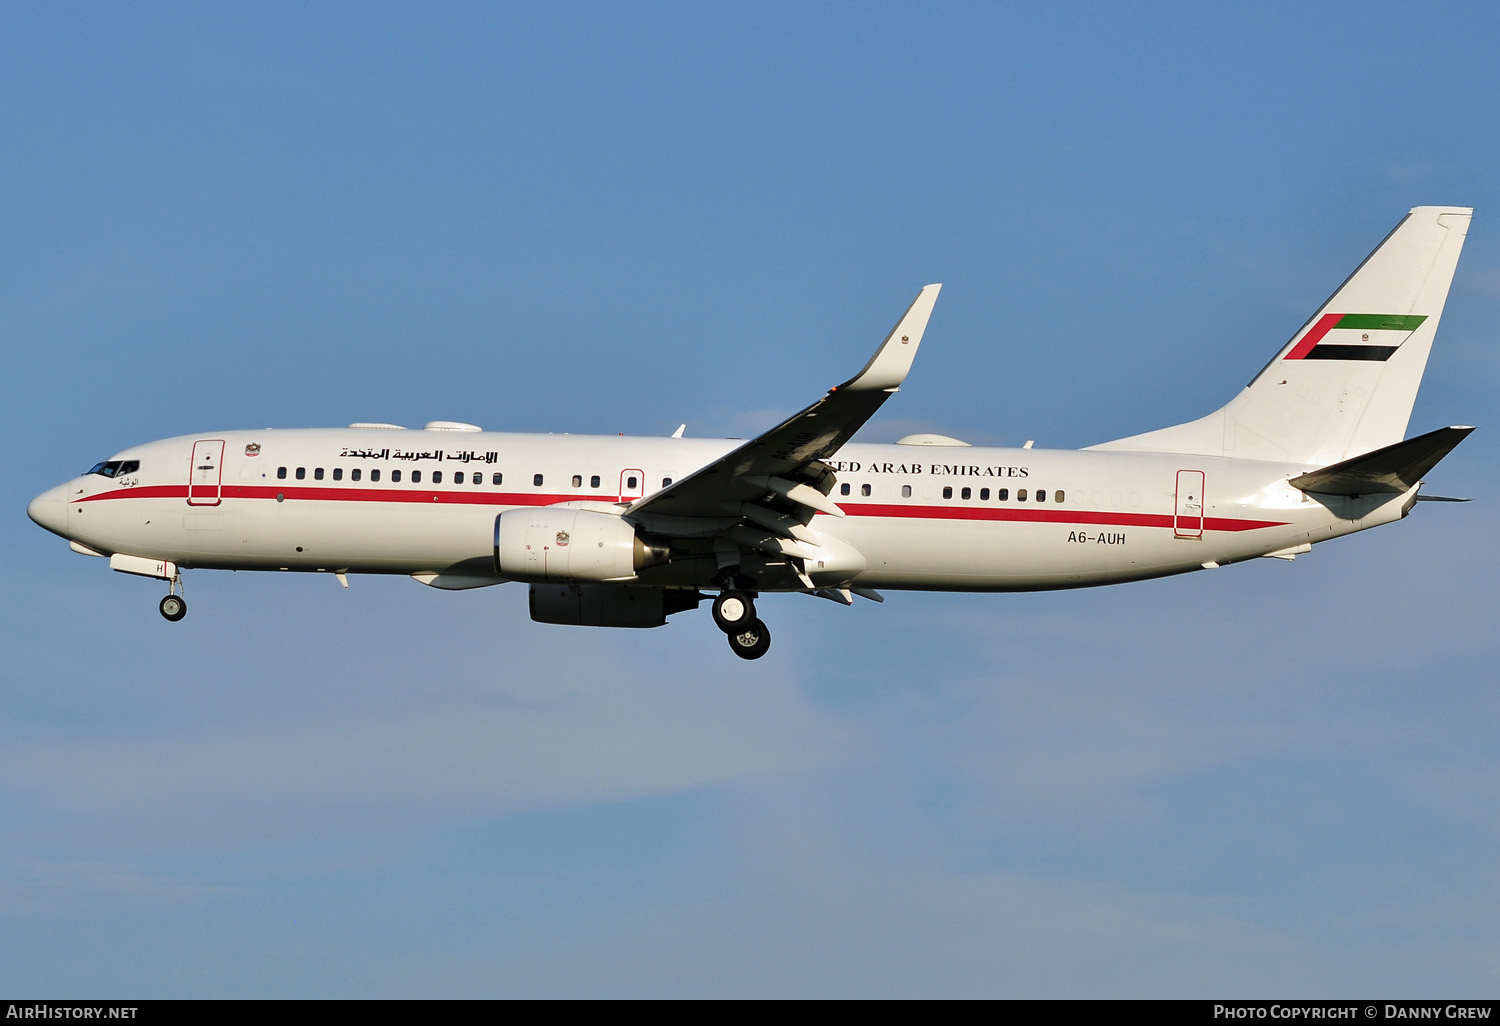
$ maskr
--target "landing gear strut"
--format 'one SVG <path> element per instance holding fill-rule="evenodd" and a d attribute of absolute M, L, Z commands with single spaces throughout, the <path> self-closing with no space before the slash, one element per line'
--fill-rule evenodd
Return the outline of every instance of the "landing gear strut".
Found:
<path fill-rule="evenodd" d="M 758 659 L 766 653 L 770 646 L 770 631 L 760 619 L 754 619 L 752 623 L 728 633 L 729 646 L 735 654 L 746 660 Z"/>
<path fill-rule="evenodd" d="M 181 595 L 181 579 L 180 574 L 169 580 L 169 594 L 160 601 L 159 608 L 162 616 L 170 622 L 180 621 L 186 615 L 187 607 L 185 600 Z"/>

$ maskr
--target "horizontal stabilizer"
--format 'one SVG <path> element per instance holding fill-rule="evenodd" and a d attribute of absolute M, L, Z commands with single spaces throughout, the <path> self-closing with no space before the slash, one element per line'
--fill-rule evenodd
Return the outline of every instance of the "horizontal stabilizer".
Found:
<path fill-rule="evenodd" d="M 1290 479 L 1289 484 L 1303 491 L 1348 496 L 1388 493 L 1400 494 L 1409 490 L 1475 428 L 1471 427 L 1445 427 Z"/>

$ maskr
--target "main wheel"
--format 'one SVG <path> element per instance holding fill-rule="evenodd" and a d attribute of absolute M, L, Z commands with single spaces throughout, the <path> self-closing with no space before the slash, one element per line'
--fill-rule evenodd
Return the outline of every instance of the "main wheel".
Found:
<path fill-rule="evenodd" d="M 175 595 L 168 595 L 160 602 L 159 607 L 162 617 L 171 622 L 179 621 L 186 615 L 186 604 L 184 599 Z"/>
<path fill-rule="evenodd" d="M 755 622 L 756 616 L 753 602 L 748 594 L 735 590 L 726 590 L 718 595 L 713 601 L 711 610 L 714 621 L 719 628 L 726 633 L 731 633 Z"/>
<path fill-rule="evenodd" d="M 770 632 L 762 621 L 756 619 L 749 625 L 728 634 L 729 645 L 736 655 L 748 660 L 758 659 L 766 653 L 770 646 Z"/>

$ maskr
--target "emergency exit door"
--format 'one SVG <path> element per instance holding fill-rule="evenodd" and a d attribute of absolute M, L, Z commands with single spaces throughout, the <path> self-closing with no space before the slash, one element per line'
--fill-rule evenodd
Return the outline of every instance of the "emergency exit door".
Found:
<path fill-rule="evenodd" d="M 645 476 L 643 471 L 639 469 L 626 469 L 620 473 L 619 502 L 629 502 L 642 497 L 645 493 Z"/>

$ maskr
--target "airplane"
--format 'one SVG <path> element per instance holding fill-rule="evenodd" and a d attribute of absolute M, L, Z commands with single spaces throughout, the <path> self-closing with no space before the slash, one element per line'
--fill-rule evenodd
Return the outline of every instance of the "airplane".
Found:
<path fill-rule="evenodd" d="M 385 423 L 355 423 L 346 428 L 207 432 L 153 442 L 123 450 L 30 502 L 29 517 L 82 554 L 107 558 L 113 570 L 168 582 L 159 612 L 170 622 L 184 618 L 183 569 L 331 572 L 346 589 L 348 574 L 403 574 L 436 589 L 462 590 L 512 582 L 528 584 L 531 618 L 549 624 L 647 628 L 709 600 L 712 619 L 740 658 L 759 659 L 771 643 L 756 600 L 771 593 L 801 593 L 851 605 L 856 597 L 883 602 L 880 590 L 1021 591 L 1105 585 L 1215 568 L 1261 556 L 1292 560 L 1319 542 L 1399 520 L 1413 510 L 1426 474 L 1474 428 L 1454 425 L 1405 439 L 1409 418 L 1471 218 L 1471 207 L 1415 207 L 1230 403 L 1200 419 L 1075 450 L 984 448 L 936 434 L 910 435 L 888 445 L 851 443 L 850 438 L 903 383 L 917 353 L 941 286 L 924 287 L 862 370 L 799 412 L 751 440 L 661 437 L 492 433 L 466 423 L 435 421 L 416 431 Z"/>

